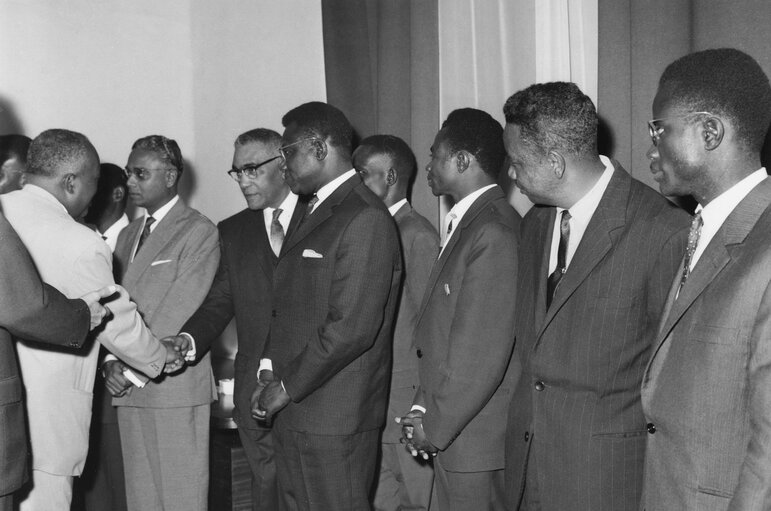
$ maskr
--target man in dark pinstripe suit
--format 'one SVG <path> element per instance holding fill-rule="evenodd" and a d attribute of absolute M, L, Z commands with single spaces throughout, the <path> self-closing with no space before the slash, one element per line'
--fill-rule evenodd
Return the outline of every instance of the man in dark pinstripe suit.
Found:
<path fill-rule="evenodd" d="M 511 96 L 504 107 L 507 124 L 503 138 L 511 161 L 510 174 L 522 191 L 537 205 L 523 219 L 514 362 L 522 364 L 522 373 L 509 410 L 506 453 L 507 498 L 510 509 L 611 511 L 638 510 L 642 484 L 646 426 L 640 403 L 640 385 L 656 326 L 672 280 L 685 249 L 688 215 L 646 186 L 632 179 L 619 164 L 597 153 L 597 113 L 590 99 L 571 83 L 536 84 Z"/>

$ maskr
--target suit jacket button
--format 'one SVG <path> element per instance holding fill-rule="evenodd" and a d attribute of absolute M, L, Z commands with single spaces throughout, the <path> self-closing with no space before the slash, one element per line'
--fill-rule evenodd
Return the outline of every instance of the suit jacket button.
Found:
<path fill-rule="evenodd" d="M 525 432 L 524 437 L 524 441 L 527 442 L 529 441 L 530 435 L 529 437 L 529 432 Z"/>
<path fill-rule="evenodd" d="M 539 391 L 543 391 L 545 388 L 545 386 L 543 382 L 541 381 L 537 381 L 534 386 L 535 390 L 541 392 Z"/>
<path fill-rule="evenodd" d="M 271 316 L 275 318 L 276 316 L 277 318 L 277 313 L 275 309 L 274 308 L 271 312 Z"/>
<path fill-rule="evenodd" d="M 416 354 L 418 358 L 422 358 L 423 354 L 421 349 L 418 348 L 416 352 Z"/>
<path fill-rule="evenodd" d="M 647 423 L 647 432 L 650 434 L 655 434 L 656 430 L 656 428 L 654 424 L 652 423 Z"/>

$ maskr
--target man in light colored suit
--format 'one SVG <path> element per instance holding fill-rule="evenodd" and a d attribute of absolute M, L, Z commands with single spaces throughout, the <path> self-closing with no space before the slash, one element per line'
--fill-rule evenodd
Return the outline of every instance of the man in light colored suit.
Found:
<path fill-rule="evenodd" d="M 418 360 L 414 353 L 413 332 L 431 268 L 438 255 L 439 241 L 436 231 L 429 221 L 412 208 L 407 199 L 409 188 L 414 180 L 417 166 L 414 155 L 408 145 L 401 139 L 392 135 L 375 135 L 363 139 L 353 155 L 353 165 L 365 183 L 386 205 L 397 224 L 402 252 L 404 275 L 396 316 L 393 340 L 393 363 L 387 417 L 381 441 L 381 461 L 374 499 L 375 511 L 385 511 L 402 509 L 425 510 L 429 509 L 433 480 L 432 467 L 425 459 L 412 457 L 400 442 L 402 429 L 394 419 L 401 416 L 410 406 L 418 385 Z"/>
<path fill-rule="evenodd" d="M 238 427 L 239 436 L 252 472 L 252 511 L 275 511 L 278 507 L 272 431 L 266 424 L 251 417 L 251 397 L 257 385 L 257 373 L 269 328 L 273 302 L 273 272 L 285 237 L 295 230 L 305 211 L 306 204 L 291 192 L 283 177 L 278 149 L 282 136 L 273 130 L 258 128 L 241 134 L 236 140 L 232 168 L 228 173 L 237 183 L 247 203 L 248 208 L 219 223 L 221 257 L 217 274 L 204 302 L 181 329 L 181 335 L 195 342 L 200 357 L 220 335 L 231 320 L 235 317 L 238 340 L 238 350 L 235 361 L 234 420 Z"/>
<path fill-rule="evenodd" d="M 717 49 L 690 54 L 669 65 L 660 79 L 649 126 L 653 144 L 648 152 L 654 177 L 665 195 L 692 195 L 698 203 L 681 269 L 674 279 L 642 384 L 642 403 L 648 425 L 643 510 L 771 510 L 771 237 L 771 182 L 760 162 L 760 152 L 771 118 L 771 87 L 765 73 L 751 57 L 735 49 Z"/>
<path fill-rule="evenodd" d="M 434 454 L 435 477 L 432 507 L 443 510 L 503 510 L 504 459 L 502 448 L 505 431 L 507 407 L 517 375 L 509 364 L 514 342 L 514 314 L 516 306 L 517 253 L 520 217 L 508 203 L 496 180 L 505 159 L 501 125 L 486 112 L 466 107 L 452 112 L 442 125 L 431 149 L 431 160 L 427 167 L 429 185 L 435 195 L 447 195 L 456 202 L 445 219 L 447 233 L 438 259 L 433 265 L 415 327 L 413 344 L 418 361 L 420 385 L 413 398 L 412 409 L 401 421 L 406 439 L 413 456 L 420 454 L 425 459 Z"/>
<path fill-rule="evenodd" d="M 113 283 L 111 253 L 103 240 L 89 228 L 74 221 L 82 216 L 95 191 L 99 173 L 99 161 L 95 149 L 83 135 L 65 130 L 49 130 L 40 134 L 30 145 L 26 183 L 23 189 L 0 196 L 4 212 L 26 246 L 43 278 L 69 296 L 79 296 L 89 290 Z M 70 509 L 73 477 L 81 473 L 87 453 L 92 397 L 99 345 L 93 342 L 77 353 L 21 342 L 18 347 L 19 360 L 26 393 L 32 454 L 33 487 L 21 506 L 22 510 Z M 172 344 L 159 342 L 145 326 L 125 290 L 120 289 L 118 298 L 108 303 L 113 315 L 96 338 L 99 342 L 149 377 L 157 377 L 169 362 L 167 369 L 175 369 L 178 355 Z"/>
<path fill-rule="evenodd" d="M 22 388 L 12 336 L 42 343 L 48 343 L 75 348 L 82 346 L 90 329 L 100 325 L 107 311 L 97 301 L 115 293 L 116 288 L 111 286 L 77 299 L 69 300 L 58 291 L 42 282 L 27 251 L 4 215 L 0 212 L 0 305 L 0 429 L 3 433 L 0 443 L 0 511 L 13 511 L 13 494 L 27 479 L 27 439 Z"/>
<path fill-rule="evenodd" d="M 511 164 L 509 173 L 524 194 L 536 205 L 523 220 L 515 356 L 523 370 L 510 406 L 506 453 L 508 505 L 510 509 L 557 511 L 569 509 L 593 511 L 637 510 L 641 490 L 645 427 L 640 401 L 639 387 L 652 336 L 672 277 L 685 247 L 687 215 L 644 184 L 632 179 L 619 164 L 597 153 L 597 113 L 591 100 L 573 83 L 555 82 L 533 85 L 511 96 L 503 107 L 507 122 L 504 138 Z"/>
<path fill-rule="evenodd" d="M 315 195 L 302 222 L 284 243 L 274 273 L 274 292 L 270 328 L 258 385 L 251 403 L 255 418 L 272 420 L 279 493 L 279 510 L 370 510 L 369 496 L 375 473 L 380 430 L 384 423 L 390 373 L 392 324 L 401 277 L 401 261 L 397 228 L 383 203 L 363 183 L 351 164 L 352 129 L 344 114 L 331 105 L 314 101 L 292 109 L 281 119 L 285 127 L 280 150 L 286 179 L 295 194 Z"/>
<path fill-rule="evenodd" d="M 183 171 L 183 161 L 177 142 L 159 135 L 152 135 L 138 140 L 134 143 L 126 165 L 129 195 L 135 205 L 147 209 L 144 216 L 132 222 L 119 235 L 115 255 L 122 269 L 121 283 L 131 295 L 149 328 L 159 338 L 176 334 L 202 302 L 211 284 L 219 262 L 219 247 L 216 227 L 197 211 L 186 206 L 177 195 L 178 183 Z M 209 474 L 209 457 L 210 403 L 217 398 L 208 351 L 182 371 L 125 391 L 114 392 L 123 454 L 128 509 L 136 511 L 194 511 L 207 509 Z M 108 389 L 128 385 L 123 376 L 129 362 L 111 360 L 104 363 Z"/>

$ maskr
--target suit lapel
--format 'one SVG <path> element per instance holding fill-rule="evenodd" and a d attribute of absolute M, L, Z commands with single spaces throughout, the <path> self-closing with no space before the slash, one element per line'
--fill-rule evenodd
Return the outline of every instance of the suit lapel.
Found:
<path fill-rule="evenodd" d="M 298 197 L 287 231 L 285 234 L 285 241 L 282 245 L 279 256 L 284 254 L 288 245 L 287 241 L 293 236 L 304 216 L 308 206 L 308 201 L 306 197 Z"/>
<path fill-rule="evenodd" d="M 264 210 L 249 211 L 249 214 L 241 224 L 239 230 L 240 234 L 238 240 L 236 240 L 239 245 L 238 253 L 243 257 L 249 259 L 254 258 L 257 264 L 265 274 L 272 275 L 272 260 L 275 256 L 272 251 L 265 225 L 264 218 Z M 247 260 L 244 265 L 245 269 L 251 267 L 251 261 Z"/>
<path fill-rule="evenodd" d="M 158 254 L 168 242 L 169 234 L 176 231 L 176 225 L 187 209 L 187 207 L 180 198 L 177 202 L 161 220 L 145 241 L 142 247 L 136 254 L 134 259 L 128 266 L 123 279 L 124 285 L 130 286 L 138 280 L 141 276 L 150 266 Z M 139 228 L 134 235 L 138 238 L 141 232 L 142 223 L 138 223 Z"/>
<path fill-rule="evenodd" d="M 610 181 L 593 215 L 570 263 L 554 295 L 552 303 L 546 313 L 545 320 L 539 332 L 540 336 L 559 310 L 610 250 L 616 242 L 619 234 L 626 221 L 626 206 L 631 185 L 631 177 L 614 162 L 615 169 Z"/>
<path fill-rule="evenodd" d="M 334 208 L 348 196 L 356 185 L 361 184 L 361 179 L 357 172 L 356 174 L 344 182 L 314 210 L 312 214 L 304 218 L 296 229 L 285 242 L 281 252 L 283 254 L 290 250 L 311 233 L 321 224 L 332 215 Z"/>
<path fill-rule="evenodd" d="M 463 235 L 463 232 L 468 226 L 484 208 L 488 204 L 497 199 L 504 198 L 502 190 L 497 186 L 486 191 L 473 202 L 471 206 L 463 216 L 460 223 L 455 229 L 447 244 L 442 251 L 438 259 L 433 266 L 427 284 L 417 321 L 419 322 L 440 275 L 446 263 L 456 247 Z"/>
<path fill-rule="evenodd" d="M 534 329 L 540 332 L 540 327 L 543 323 L 547 312 L 546 305 L 546 284 L 548 275 L 550 252 L 551 254 L 551 243 L 556 215 L 556 208 L 550 207 L 547 212 L 542 213 L 539 220 L 534 227 L 536 240 L 533 246 L 541 248 L 540 254 L 536 254 L 536 260 L 534 266 L 535 275 L 534 279 L 536 287 L 535 292 L 535 301 L 534 306 L 535 314 L 534 318 L 535 322 Z"/>

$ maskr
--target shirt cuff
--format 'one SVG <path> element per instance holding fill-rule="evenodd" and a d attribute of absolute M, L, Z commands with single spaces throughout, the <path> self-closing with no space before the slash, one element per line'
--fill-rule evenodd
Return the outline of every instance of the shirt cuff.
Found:
<path fill-rule="evenodd" d="M 110 361 L 115 361 L 119 360 L 116 356 L 111 353 L 106 353 L 103 360 L 102 365 L 107 362 Z"/>
<path fill-rule="evenodd" d="M 259 378 L 259 373 L 263 370 L 268 370 L 272 372 L 273 371 L 272 360 L 267 358 L 262 358 L 264 359 L 260 359 L 260 361 L 257 374 Z"/>
<path fill-rule="evenodd" d="M 424 415 L 426 412 L 426 408 L 422 406 L 415 404 L 413 404 L 411 408 L 411 411 L 417 411 L 415 410 L 422 412 Z"/>
<path fill-rule="evenodd" d="M 135 386 L 139 388 L 143 388 L 145 386 L 145 382 L 139 379 L 134 372 L 130 369 L 126 368 L 123 372 L 124 377 L 128 380 Z"/>
<path fill-rule="evenodd" d="M 185 332 L 182 332 L 178 335 L 183 336 L 189 340 L 191 345 L 190 349 L 189 349 L 184 358 L 186 362 L 194 362 L 196 359 L 197 353 L 195 339 L 189 334 Z"/>

